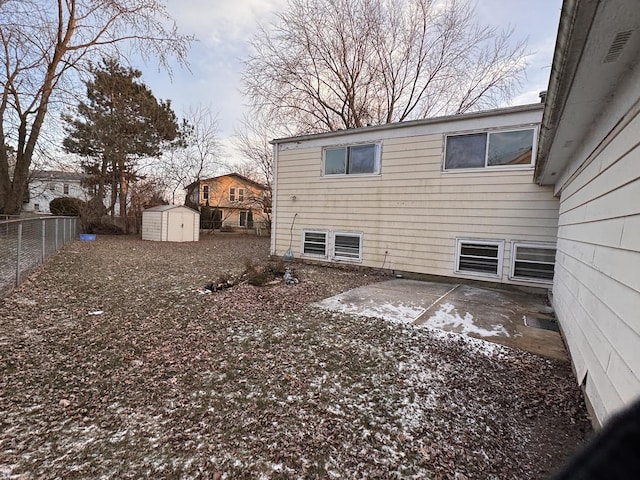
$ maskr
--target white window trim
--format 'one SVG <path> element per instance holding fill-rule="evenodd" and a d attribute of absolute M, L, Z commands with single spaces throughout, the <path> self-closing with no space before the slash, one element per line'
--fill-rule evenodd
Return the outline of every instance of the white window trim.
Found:
<path fill-rule="evenodd" d="M 557 250 L 557 245 L 552 243 L 541 243 L 521 241 L 513 240 L 511 244 L 510 266 L 509 279 L 516 281 L 522 281 L 546 284 L 549 285 L 553 283 L 553 280 L 549 280 L 536 278 L 517 276 L 515 275 L 516 253 L 517 247 L 534 248 L 553 250 Z M 539 263 L 547 263 L 545 262 L 536 262 Z M 555 268 L 555 261 L 554 266 Z"/>
<path fill-rule="evenodd" d="M 537 157 L 536 158 L 539 127 L 538 125 L 525 125 L 519 126 L 481 130 L 476 130 L 448 133 L 444 134 L 443 154 L 441 171 L 444 173 L 465 173 L 510 170 L 531 170 L 535 168 Z M 496 133 L 506 133 L 516 131 L 522 131 L 525 130 L 533 130 L 532 155 L 532 160 L 530 164 L 526 165 L 501 165 L 491 166 L 487 165 L 488 160 L 489 136 Z M 487 134 L 487 141 L 485 147 L 485 163 L 484 167 L 470 168 L 462 168 L 446 169 L 446 157 L 447 141 L 448 137 L 453 137 L 477 134 L 482 133 Z"/>
<path fill-rule="evenodd" d="M 235 202 L 237 196 L 236 187 L 230 187 L 229 190 L 229 202 Z M 232 197 L 232 190 L 233 192 L 233 200 Z"/>
<path fill-rule="evenodd" d="M 355 177 L 378 176 L 381 174 L 382 141 L 369 141 L 367 142 L 363 142 L 324 146 L 322 150 L 321 166 L 322 176 L 324 178 L 344 178 Z M 325 160 L 326 150 L 363 146 L 365 145 L 375 145 L 376 149 L 375 160 L 375 165 L 374 172 L 370 173 L 363 173 L 351 174 L 347 172 L 343 174 L 325 174 Z"/>
<path fill-rule="evenodd" d="M 504 248 L 504 240 L 467 238 L 456 238 L 454 273 L 461 275 L 477 276 L 481 277 L 502 279 Z M 464 270 L 460 270 L 459 266 L 460 262 L 461 246 L 467 243 L 492 246 L 498 246 L 497 259 L 498 263 L 497 268 L 497 274 L 486 273 L 482 272 L 476 272 Z"/>
<path fill-rule="evenodd" d="M 303 229 L 301 233 L 301 240 L 300 247 L 301 245 L 300 252 L 301 256 L 312 258 L 328 258 L 328 252 L 330 251 L 330 247 L 329 243 L 330 239 L 330 232 L 326 230 L 308 229 Z M 306 233 L 316 233 L 325 235 L 325 251 L 324 255 L 315 254 L 309 253 L 305 253 L 304 249 L 305 243 L 305 237 Z"/>
<path fill-rule="evenodd" d="M 331 258 L 332 260 L 348 262 L 362 262 L 363 244 L 363 232 L 334 231 L 333 231 L 331 235 Z M 357 258 L 351 257 L 347 257 L 336 255 L 335 248 L 335 239 L 336 235 L 340 236 L 344 236 L 359 237 L 359 249 Z"/>

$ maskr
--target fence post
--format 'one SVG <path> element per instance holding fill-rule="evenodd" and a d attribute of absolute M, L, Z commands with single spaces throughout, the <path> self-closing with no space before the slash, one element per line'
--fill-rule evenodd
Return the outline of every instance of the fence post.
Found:
<path fill-rule="evenodd" d="M 23 228 L 22 222 L 18 223 L 17 242 L 17 247 L 16 270 L 16 287 L 20 286 L 19 285 L 20 277 L 20 261 L 22 237 L 22 226 Z"/>
<path fill-rule="evenodd" d="M 43 264 L 46 258 L 46 221 L 44 218 L 41 223 L 42 225 L 42 254 L 42 262 Z"/>

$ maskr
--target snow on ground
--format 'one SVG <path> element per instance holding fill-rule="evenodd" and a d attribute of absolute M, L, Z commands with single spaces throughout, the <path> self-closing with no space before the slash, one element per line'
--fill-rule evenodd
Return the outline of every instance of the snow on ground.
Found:
<path fill-rule="evenodd" d="M 589 427 L 580 392 L 567 365 L 451 333 L 311 307 L 314 302 L 379 279 L 353 271 L 296 264 L 300 285 L 257 287 L 245 284 L 203 297 L 193 291 L 226 272 L 242 270 L 243 257 L 257 261 L 268 257 L 268 242 L 250 237 L 217 235 L 191 245 L 160 244 L 123 237 L 110 238 L 66 248 L 20 288 L 0 303 L 0 475 L 7 478 L 126 478 L 404 478 L 535 479 L 547 477 L 587 435 Z M 97 308 L 104 314 L 88 316 Z"/>
<path fill-rule="evenodd" d="M 388 321 L 400 323 L 412 323 L 425 312 L 424 308 L 416 305 L 397 302 L 392 303 L 388 302 L 381 302 L 369 301 L 366 303 L 355 303 L 345 300 L 344 295 L 339 295 L 323 300 L 317 303 L 318 307 L 328 310 L 351 314 L 359 316 L 382 318 Z M 364 298 L 359 300 L 364 302 Z"/>
<path fill-rule="evenodd" d="M 465 312 L 464 316 L 461 317 L 455 306 L 449 303 L 443 303 L 435 313 L 426 319 L 422 325 L 437 328 L 462 334 L 467 334 L 471 333 L 479 335 L 483 337 L 502 336 L 508 337 L 509 334 L 504 326 L 500 324 L 494 324 L 490 330 L 479 326 L 475 323 L 473 315 L 469 312 Z"/>

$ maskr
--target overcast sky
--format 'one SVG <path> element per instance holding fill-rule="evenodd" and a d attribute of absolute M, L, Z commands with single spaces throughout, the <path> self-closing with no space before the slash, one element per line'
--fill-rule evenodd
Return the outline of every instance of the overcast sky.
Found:
<path fill-rule="evenodd" d="M 176 21 L 181 32 L 185 34 L 193 34 L 200 40 L 193 45 L 189 55 L 190 71 L 175 67 L 172 80 L 165 72 L 158 72 L 155 65 L 135 65 L 143 71 L 143 80 L 152 90 L 156 97 L 171 100 L 178 116 L 182 116 L 189 106 L 204 105 L 209 106 L 218 113 L 222 143 L 228 157 L 236 158 L 229 140 L 244 110 L 245 101 L 240 91 L 241 61 L 249 52 L 247 41 L 259 23 L 268 23 L 273 17 L 273 13 L 286 5 L 286 0 L 168 0 L 168 11 Z M 478 0 L 476 12 L 481 23 L 502 27 L 514 26 L 514 39 L 528 39 L 528 50 L 532 53 L 528 58 L 527 78 L 520 94 L 510 103 L 516 105 L 539 102 L 538 94 L 547 87 L 562 0 Z"/>

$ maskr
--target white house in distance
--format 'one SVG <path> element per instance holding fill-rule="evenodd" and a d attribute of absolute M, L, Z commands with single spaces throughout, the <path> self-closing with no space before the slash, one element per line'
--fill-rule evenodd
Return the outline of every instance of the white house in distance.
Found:
<path fill-rule="evenodd" d="M 548 288 L 553 277 L 558 211 L 558 202 L 551 187 L 536 185 L 533 181 L 537 140 L 543 105 L 536 104 L 496 110 L 275 140 L 274 211 L 271 254 L 282 255 L 290 247 L 295 256 L 325 262 L 349 263 L 406 272 Z"/>
<path fill-rule="evenodd" d="M 85 200 L 89 199 L 86 190 L 82 185 L 83 174 L 73 172 L 55 171 L 36 171 L 32 173 L 29 182 L 29 194 L 28 201 L 23 206 L 23 211 L 32 213 L 49 214 L 50 212 L 49 205 L 52 200 L 59 197 L 70 197 Z"/>
<path fill-rule="evenodd" d="M 638 397 L 640 392 L 640 9 L 637 1 L 632 0 L 564 2 L 540 137 L 535 182 L 553 187 L 560 200 L 556 266 L 553 287 L 553 305 L 569 350 L 578 382 L 583 386 L 588 403 L 599 423 Z"/>
<path fill-rule="evenodd" d="M 602 425 L 616 412 L 640 397 L 640 148 L 640 10 L 634 0 L 565 0 L 544 112 L 541 104 L 275 140 L 271 254 L 282 255 L 290 248 L 295 257 L 326 262 L 350 263 L 371 267 L 524 286 L 552 288 L 552 301 L 579 382 L 596 424 Z"/>

